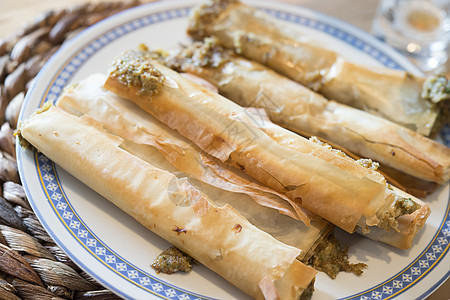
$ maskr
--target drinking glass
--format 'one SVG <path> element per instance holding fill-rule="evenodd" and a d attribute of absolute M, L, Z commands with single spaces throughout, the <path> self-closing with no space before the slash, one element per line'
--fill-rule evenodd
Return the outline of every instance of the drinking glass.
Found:
<path fill-rule="evenodd" d="M 377 37 L 383 40 L 407 56 L 420 68 L 424 71 L 431 73 L 446 72 L 445 67 L 447 61 L 450 55 L 450 0 L 381 0 L 379 4 L 372 28 L 372 33 Z"/>

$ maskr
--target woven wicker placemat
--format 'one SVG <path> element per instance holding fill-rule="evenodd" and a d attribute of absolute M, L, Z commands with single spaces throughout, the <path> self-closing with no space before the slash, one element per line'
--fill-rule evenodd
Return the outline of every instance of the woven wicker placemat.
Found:
<path fill-rule="evenodd" d="M 65 42 L 87 27 L 110 15 L 139 4 L 138 0 L 137 1 L 103 2 L 93 4 L 84 4 L 60 10 L 50 11 L 38 16 L 36 20 L 10 36 L 0 40 L 0 125 L 0 196 L 0 299 L 120 299 L 73 263 L 45 231 L 30 207 L 19 178 L 15 156 L 15 140 L 13 133 L 17 125 L 18 115 L 26 93 L 40 69 L 56 50 Z"/>

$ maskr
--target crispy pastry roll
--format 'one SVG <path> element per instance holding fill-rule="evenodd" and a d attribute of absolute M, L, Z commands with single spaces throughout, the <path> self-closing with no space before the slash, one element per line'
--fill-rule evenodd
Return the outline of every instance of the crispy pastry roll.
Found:
<path fill-rule="evenodd" d="M 88 117 L 76 117 L 56 107 L 50 107 L 33 115 L 20 125 L 20 133 L 24 139 L 70 173 L 154 232 L 220 275 L 251 296 L 258 299 L 299 299 L 303 293 L 311 293 L 316 271 L 297 260 L 300 250 L 282 243 L 258 229 L 229 205 L 216 206 L 200 191 L 185 180 L 179 179 L 173 174 L 155 167 L 119 147 L 122 142 L 121 138 L 107 134 L 96 121 Z"/>
<path fill-rule="evenodd" d="M 259 228 L 264 227 L 264 231 L 269 231 L 272 235 L 286 243 L 301 249 L 300 260 L 309 255 L 310 249 L 329 233 L 332 228 L 329 223 L 320 218 L 316 217 L 312 221 L 312 226 L 308 227 L 304 223 L 310 225 L 311 221 L 307 213 L 303 212 L 301 207 L 294 204 L 295 208 L 290 206 L 287 197 L 264 186 L 245 175 L 242 171 L 230 168 L 220 161 L 203 152 L 189 141 L 132 103 L 103 88 L 107 76 L 102 74 L 95 74 L 80 82 L 66 87 L 63 93 L 57 101 L 57 106 L 62 108 L 66 111 L 79 116 L 88 115 L 102 124 L 107 131 L 128 141 L 123 147 L 154 165 L 172 172 L 181 172 L 185 176 L 224 191 L 216 193 L 229 194 L 228 197 L 210 197 L 214 202 L 233 201 L 229 203 L 235 208 L 241 202 L 246 204 L 242 207 L 248 211 L 237 210 L 246 217 L 252 215 L 251 211 L 255 210 L 256 222 L 251 222 Z M 271 225 L 284 222 L 290 222 L 281 229 Z M 283 240 L 283 235 L 290 238 L 294 236 L 295 240 Z M 254 199 L 251 204 L 247 197 Z M 263 206 L 269 209 L 260 208 L 257 206 Z M 258 217 L 264 219 L 259 222 Z M 159 151 L 159 155 L 153 154 Z"/>
<path fill-rule="evenodd" d="M 234 0 L 211 0 L 195 9 L 191 15 L 188 32 L 193 38 L 200 40 L 208 36 L 216 36 L 222 45 L 250 59 L 260 62 L 324 95 L 329 98 L 381 116 L 425 135 L 429 135 L 434 127 L 438 128 L 448 121 L 448 116 L 440 115 L 444 120 L 437 121 L 442 105 L 448 106 L 450 101 L 442 101 L 450 98 L 450 85 L 445 76 L 425 78 L 402 71 L 383 68 L 371 68 L 346 61 L 339 54 L 308 38 L 297 28 L 293 28 L 260 11 Z"/>
<path fill-rule="evenodd" d="M 381 163 L 421 179 L 442 184 L 448 181 L 450 176 L 450 148 L 404 127 L 384 119 L 333 101 L 329 101 L 320 95 L 258 63 L 236 56 L 217 45 L 217 39 L 208 39 L 203 43 L 195 43 L 183 49 L 172 51 L 161 55 L 160 60 L 170 67 L 182 72 L 189 72 L 207 80 L 217 86 L 221 94 L 242 106 L 247 106 L 264 108 L 272 121 L 286 128 L 306 136 L 318 136 L 359 156 L 373 159 Z M 153 57 L 159 53 L 149 53 Z"/>
<path fill-rule="evenodd" d="M 277 210 L 281 213 L 309 225 L 311 217 L 318 218 L 284 195 L 262 185 L 246 175 L 242 171 L 231 168 L 219 160 L 203 152 L 191 142 L 132 103 L 103 88 L 107 76 L 102 74 L 93 74 L 87 79 L 67 87 L 57 102 L 58 106 L 71 113 L 79 116 L 87 114 L 103 124 L 106 129 L 115 135 L 140 145 L 148 145 L 157 149 L 177 170 L 206 183 L 228 191 L 247 194 L 259 204 Z"/>
<path fill-rule="evenodd" d="M 286 195 L 292 200 L 336 225 L 349 232 L 354 232 L 357 226 L 361 226 L 366 232 L 371 225 L 388 230 L 398 228 L 397 219 L 400 215 L 410 214 L 421 206 L 410 199 L 396 195 L 386 184 L 385 178 L 375 171 L 362 166 L 342 153 L 334 151 L 262 119 L 258 121 L 254 116 L 240 106 L 217 94 L 206 90 L 184 78 L 176 72 L 155 62 L 150 62 L 135 52 L 129 51 L 118 57 L 114 63 L 105 85 L 107 89 L 133 102 L 190 140 L 209 155 L 238 168 L 267 186 Z"/>
<path fill-rule="evenodd" d="M 429 206 L 419 199 L 414 197 L 395 187 L 392 187 L 395 193 L 404 197 L 413 199 L 414 202 L 422 206 L 411 214 L 404 214 L 397 219 L 398 223 L 398 230 L 385 231 L 374 227 L 368 235 L 371 240 L 380 241 L 400 249 L 410 249 L 414 241 L 414 238 L 417 233 L 424 225 L 430 213 Z M 361 228 L 358 228 L 358 232 L 362 233 Z"/>
<path fill-rule="evenodd" d="M 203 152 L 183 137 L 130 102 L 103 88 L 107 76 L 102 74 L 94 74 L 78 83 L 67 86 L 57 102 L 57 105 L 70 113 L 78 115 L 86 114 L 98 121 L 110 132 L 127 140 L 121 147 L 155 166 L 176 174 L 187 177 L 189 182 L 200 186 L 201 190 L 217 205 L 229 204 L 258 228 L 270 234 L 278 240 L 302 250 L 297 258 L 319 270 L 323 271 L 333 278 L 341 271 L 350 271 L 360 275 L 365 264 L 353 264 L 348 261 L 346 250 L 342 249 L 332 233 L 333 225 L 323 219 L 305 220 L 309 227 L 295 219 L 299 219 L 296 210 L 288 207 L 292 202 L 286 203 L 285 196 L 259 184 L 247 176 L 241 170 L 231 169 L 223 163 Z M 325 256 L 329 259 L 319 259 Z"/>
<path fill-rule="evenodd" d="M 274 209 L 292 218 L 301 220 L 301 212 L 297 214 L 295 203 L 291 208 L 284 201 L 286 197 L 253 181 L 240 170 L 233 170 L 218 160 L 201 151 L 183 137 L 130 102 L 102 88 L 107 76 L 100 74 L 95 74 L 80 82 L 66 87 L 63 93 L 57 102 L 58 106 L 73 114 L 80 115 L 86 114 L 100 122 L 110 132 L 132 142 L 123 144 L 128 146 L 128 150 L 156 166 L 171 171 L 170 167 L 160 163 L 166 161 L 190 178 L 195 178 L 199 181 L 223 190 L 219 193 L 233 192 L 233 196 L 219 197 L 208 196 L 217 204 L 224 199 L 234 200 L 229 203 L 256 226 L 265 231 L 284 243 L 294 246 L 302 250 L 298 258 L 305 262 L 314 261 L 315 268 L 326 271 L 328 275 L 333 276 L 337 270 L 347 270 L 355 266 L 336 257 L 328 261 L 323 266 L 321 261 L 313 258 L 316 254 L 320 256 L 320 249 L 329 249 L 332 236 L 326 234 L 331 230 L 330 223 L 319 220 L 302 219 L 306 223 L 310 223 L 310 228 L 293 221 L 288 222 L 273 212 Z M 393 230 L 388 233 L 382 229 L 372 237 L 372 232 L 366 235 L 370 238 L 389 244 L 399 248 L 408 248 L 410 245 L 404 243 L 404 236 L 413 237 L 415 233 L 411 234 L 412 227 L 403 226 L 399 231 Z M 246 194 L 261 206 L 265 206 L 273 209 L 265 209 L 256 207 L 247 201 L 241 201 L 244 197 L 237 194 Z M 411 215 L 405 215 L 401 217 L 412 219 L 417 231 L 424 223 L 416 223 Z M 155 155 L 151 156 L 144 152 L 152 152 L 149 147 L 157 148 L 161 156 Z M 413 214 L 428 213 L 427 206 L 423 206 Z M 346 262 L 342 264 L 327 267 L 330 261 L 337 262 Z M 244 210 L 237 209 L 243 206 Z M 335 253 L 344 253 L 340 250 Z"/>

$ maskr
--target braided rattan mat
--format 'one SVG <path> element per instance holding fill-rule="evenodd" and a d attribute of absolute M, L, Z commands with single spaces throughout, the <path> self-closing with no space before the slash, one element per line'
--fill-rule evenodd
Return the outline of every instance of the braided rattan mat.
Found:
<path fill-rule="evenodd" d="M 0 299 L 120 299 L 111 292 L 100 285 L 92 278 L 75 265 L 47 234 L 30 207 L 19 179 L 15 157 L 15 140 L 13 132 L 17 125 L 17 119 L 25 94 L 38 72 L 54 52 L 66 41 L 85 28 L 108 16 L 130 7 L 138 5 L 139 1 L 124 1 L 80 5 L 61 10 L 47 12 L 37 17 L 34 22 L 23 28 L 18 32 L 0 41 L 0 122 L 1 126 L 0 133 L 0 211 Z"/>

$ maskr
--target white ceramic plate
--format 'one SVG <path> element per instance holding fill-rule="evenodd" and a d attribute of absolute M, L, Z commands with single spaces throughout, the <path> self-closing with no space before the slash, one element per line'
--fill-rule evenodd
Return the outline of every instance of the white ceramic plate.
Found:
<path fill-rule="evenodd" d="M 19 146 L 17 153 L 20 175 L 28 197 L 36 214 L 48 232 L 78 265 L 96 278 L 104 285 L 123 297 L 139 299 L 161 298 L 176 299 L 247 299 L 245 295 L 218 276 L 201 265 L 196 265 L 190 274 L 156 275 L 149 265 L 158 254 L 169 245 L 165 242 L 43 156 L 22 150 Z M 333 281 L 323 274 L 318 274 L 314 299 L 344 298 L 349 299 L 401 299 L 424 298 L 449 277 L 449 250 L 450 223 L 448 199 L 450 186 L 446 185 L 427 198 L 433 212 L 422 232 L 418 234 L 412 249 L 403 251 L 357 236 L 338 231 L 337 235 L 342 242 L 350 246 L 350 260 L 368 263 L 368 267 L 360 277 L 343 272 Z M 188 11 L 197 1 L 170 1 L 150 4 L 128 10 L 97 24 L 63 46 L 40 73 L 35 85 L 25 101 L 20 118 L 25 118 L 46 101 L 55 101 L 66 84 L 78 81 L 92 73 L 105 72 L 113 58 L 123 50 L 135 48 L 143 42 L 153 48 L 167 48 L 190 42 L 185 33 Z M 415 73 L 419 72 L 407 60 L 371 36 L 335 19 L 300 7 L 271 2 L 254 2 L 248 3 L 265 10 L 276 17 L 301 28 L 308 34 L 326 43 L 353 61 L 374 65 L 384 65 L 395 68 L 403 68 Z"/>

